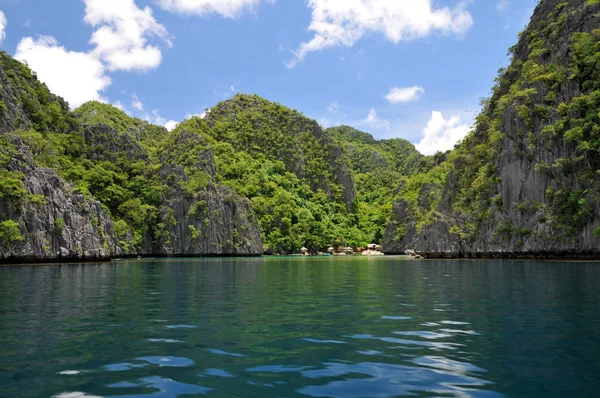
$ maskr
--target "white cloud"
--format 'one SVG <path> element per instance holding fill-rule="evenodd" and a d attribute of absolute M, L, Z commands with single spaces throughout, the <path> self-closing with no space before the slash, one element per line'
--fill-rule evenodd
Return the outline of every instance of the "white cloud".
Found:
<path fill-rule="evenodd" d="M 433 111 L 432 116 L 427 125 L 423 131 L 423 136 L 421 140 L 416 146 L 418 151 L 426 155 L 432 155 L 438 152 L 444 152 L 448 150 L 453 149 L 455 145 L 465 137 L 471 129 L 471 127 L 462 123 L 460 116 L 453 116 L 446 121 L 441 112 L 437 111 Z"/>
<path fill-rule="evenodd" d="M 309 0 L 308 4 L 312 9 L 312 19 L 308 29 L 315 32 L 315 36 L 308 42 L 302 43 L 294 53 L 294 57 L 286 63 L 286 67 L 293 68 L 310 53 L 338 46 L 350 47 L 365 35 L 371 33 L 381 34 L 394 43 L 423 38 L 435 33 L 446 35 L 452 34 L 459 35 L 465 34 L 472 25 L 473 21 L 471 14 L 465 9 L 470 0 L 462 1 L 454 8 L 442 7 L 435 8 L 432 0 L 412 0 L 408 1 L 392 0 Z"/>
<path fill-rule="evenodd" d="M 86 23 L 98 28 L 92 35 L 90 42 L 96 46 L 92 53 L 107 63 L 108 69 L 112 71 L 119 70 L 129 71 L 134 70 L 148 70 L 156 67 L 161 63 L 162 57 L 161 50 L 157 47 L 148 43 L 149 38 L 155 37 L 160 39 L 170 46 L 172 45 L 170 37 L 165 27 L 157 22 L 153 17 L 152 10 L 148 7 L 142 9 L 138 7 L 133 0 L 83 0 L 86 6 L 84 19 Z"/>
<path fill-rule="evenodd" d="M 159 110 L 155 109 L 149 115 L 147 114 L 144 116 L 142 118 L 150 123 L 161 126 L 165 127 L 168 131 L 172 131 L 176 127 L 179 122 L 172 120 L 167 120 L 161 116 Z"/>
<path fill-rule="evenodd" d="M 232 85 L 231 84 L 230 89 L 231 92 L 235 92 L 236 91 L 234 86 Z"/>
<path fill-rule="evenodd" d="M 179 123 L 179 122 L 172 120 L 170 120 L 164 124 L 165 128 L 169 131 L 172 131 Z"/>
<path fill-rule="evenodd" d="M 389 121 L 384 119 L 380 119 L 375 109 L 371 108 L 368 115 L 366 119 L 362 120 L 361 123 L 364 124 L 368 125 L 374 128 L 382 128 L 389 129 L 390 127 L 390 123 Z"/>
<path fill-rule="evenodd" d="M 339 103 L 338 101 L 334 101 L 326 108 L 329 113 L 338 113 L 339 109 Z"/>
<path fill-rule="evenodd" d="M 6 33 L 5 31 L 7 24 L 7 19 L 4 13 L 0 10 L 0 44 L 3 42 L 6 37 Z"/>
<path fill-rule="evenodd" d="M 156 109 L 152 111 L 150 115 L 146 114 L 148 115 L 143 116 L 143 119 L 149 122 L 154 124 L 163 126 L 167 123 L 166 119 L 160 116 L 159 110 Z"/>
<path fill-rule="evenodd" d="M 223 17 L 235 19 L 245 11 L 254 11 L 262 1 L 260 0 L 156 0 L 161 7 L 166 10 L 183 14 L 195 14 L 201 16 L 207 16 L 208 14 L 215 13 L 222 15 Z M 267 2 L 272 2 L 272 0 L 267 0 Z"/>
<path fill-rule="evenodd" d="M 139 98 L 136 93 L 135 93 L 131 95 L 131 105 L 136 109 L 139 111 L 143 111 L 144 106 L 140 99 Z"/>
<path fill-rule="evenodd" d="M 200 113 L 189 113 L 185 115 L 184 120 L 187 120 L 192 118 L 193 117 L 199 117 L 203 119 L 206 117 L 208 112 L 210 112 L 210 109 L 208 109 Z"/>
<path fill-rule="evenodd" d="M 58 44 L 54 37 L 48 36 L 42 36 L 35 39 L 28 37 L 23 38 L 18 45 L 15 56 L 16 59 L 27 62 L 30 67 L 36 72 L 39 79 L 46 84 L 52 92 L 63 97 L 74 108 L 89 100 L 102 100 L 100 93 L 111 84 L 110 78 L 104 75 L 105 69 L 103 65 L 97 58 L 90 54 L 79 52 L 69 51 Z"/>
<path fill-rule="evenodd" d="M 70 51 L 59 45 L 52 36 L 44 36 L 34 39 L 30 37 L 23 38 L 19 44 L 15 55 L 16 59 L 25 60 L 37 73 L 39 78 L 48 85 L 53 92 L 64 97 L 73 108 L 88 100 L 99 100 L 106 101 L 99 93 L 111 84 L 110 78 L 105 75 L 106 71 L 122 70 L 127 71 L 135 70 L 142 71 L 157 67 L 162 61 L 161 49 L 149 41 L 156 38 L 171 46 L 171 39 L 165 27 L 156 21 L 149 7 L 139 8 L 133 0 L 83 0 L 85 7 L 84 21 L 97 29 L 93 32 L 90 43 L 96 46 L 88 53 Z M 139 111 L 143 111 L 143 104 L 135 94 L 130 105 Z M 3 34 L 2 14 L 0 18 L 0 40 Z M 120 101 L 117 106 L 124 108 Z"/>
<path fill-rule="evenodd" d="M 501 12 L 507 9 L 510 5 L 511 1 L 509 0 L 499 0 L 496 4 L 496 6 L 497 10 Z"/>
<path fill-rule="evenodd" d="M 125 109 L 125 108 L 121 102 L 120 101 L 117 101 L 111 105 L 118 109 L 122 111 L 126 110 Z"/>
<path fill-rule="evenodd" d="M 420 95 L 425 93 L 424 89 L 419 86 L 413 86 L 411 87 L 401 88 L 395 87 L 391 88 L 389 92 L 385 97 L 386 100 L 392 104 L 405 103 L 416 100 L 420 97 Z"/>

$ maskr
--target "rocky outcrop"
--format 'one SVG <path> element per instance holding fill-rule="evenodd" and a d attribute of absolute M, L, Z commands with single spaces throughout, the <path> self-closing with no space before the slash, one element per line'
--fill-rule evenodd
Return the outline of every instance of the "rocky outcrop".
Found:
<path fill-rule="evenodd" d="M 46 103 L 51 104 L 59 116 L 68 107 L 62 99 L 49 94 L 47 88 L 37 81 L 34 74 L 3 52 L 0 68 L 0 262 L 25 262 L 63 260 L 87 261 L 107 259 L 122 253 L 117 241 L 113 223 L 105 210 L 98 201 L 75 192 L 72 186 L 50 169 L 41 167 L 36 164 L 30 145 L 22 139 L 19 132 L 31 129 L 37 124 L 41 129 L 45 127 L 39 112 L 40 103 L 35 95 L 39 92 L 48 93 L 45 98 Z M 63 126 L 69 126 L 62 117 Z"/>
<path fill-rule="evenodd" d="M 105 260 L 126 255 L 182 256 L 261 255 L 263 250 L 259 227 L 248 201 L 220 183 L 217 178 L 214 154 L 199 135 L 183 135 L 181 145 L 188 145 L 185 150 L 175 146 L 162 151 L 175 157 L 164 156 L 158 164 L 156 152 L 168 134 L 166 129 L 128 116 L 122 112 L 107 105 L 91 103 L 78 114 L 74 114 L 62 99 L 51 94 L 28 67 L 1 52 L 0 65 L 0 262 L 89 261 Z M 144 192 L 144 188 L 152 188 L 153 197 L 142 202 L 135 194 Z M 135 205 L 148 214 L 146 219 L 136 217 Z M 205 185 L 189 180 L 206 175 Z M 120 205 L 129 206 L 129 220 L 121 210 Z M 106 201 L 102 204 L 93 195 Z M 195 151 L 192 157 L 186 150 Z M 66 180 L 79 181 L 77 185 Z"/>
<path fill-rule="evenodd" d="M 262 239 L 258 223 L 252 211 L 248 200 L 237 195 L 233 190 L 218 183 L 213 148 L 208 147 L 196 153 L 187 168 L 202 173 L 207 177 L 205 189 L 189 192 L 182 188 L 192 178 L 181 164 L 170 162 L 172 153 L 178 149 L 166 147 L 159 156 L 164 165 L 160 172 L 160 178 L 168 183 L 171 189 L 165 201 L 160 217 L 161 224 L 165 226 L 165 233 L 153 244 L 155 248 L 154 252 L 160 255 L 184 255 L 188 256 L 203 255 L 244 255 L 255 256 L 263 254 Z M 179 148 L 192 147 L 203 149 L 206 145 L 202 137 L 184 130 L 180 132 L 176 143 Z"/>
<path fill-rule="evenodd" d="M 218 182 L 214 152 L 202 136 L 182 130 L 172 134 L 173 140 L 161 147 L 158 152 L 158 162 L 161 166 L 157 178 L 165 187 L 159 208 L 159 213 L 155 228 L 149 228 L 138 248 L 133 245 L 133 236 L 123 237 L 122 242 L 128 255 L 177 256 L 257 256 L 263 254 L 262 239 L 257 221 L 252 211 L 248 200 L 239 196 L 230 188 L 224 186 Z M 116 161 L 123 158 L 151 163 L 150 154 L 143 149 L 134 137 L 141 134 L 138 130 L 120 133 L 107 125 L 84 126 L 84 134 L 86 145 L 85 152 L 87 157 L 95 161 Z M 197 185 L 193 179 L 206 178 L 201 185 Z M 194 150 L 194 156 L 188 156 L 187 149 Z"/>
<path fill-rule="evenodd" d="M 385 235 L 384 250 L 388 253 L 402 253 L 407 249 L 415 249 L 418 253 L 431 257 L 600 257 L 600 239 L 597 235 L 600 224 L 600 202 L 598 194 L 598 155 L 580 145 L 584 138 L 570 140 L 568 129 L 584 123 L 567 121 L 574 115 L 596 107 L 581 99 L 590 92 L 592 84 L 584 78 L 574 79 L 573 50 L 574 35 L 600 28 L 600 6 L 583 0 L 543 0 L 538 4 L 529 26 L 513 49 L 513 63 L 500 77 L 493 95 L 478 121 L 476 128 L 462 145 L 462 151 L 475 159 L 478 148 L 491 147 L 492 157 L 469 176 L 468 162 L 457 156 L 444 165 L 451 169 L 442 185 L 434 188 L 437 199 L 432 205 L 421 201 L 433 187 L 421 185 L 418 203 L 411 204 L 409 198 L 400 198 L 396 204 Z M 483 188 L 476 192 L 473 186 L 489 180 L 489 189 Z M 581 108 L 568 108 L 578 100 Z"/>
<path fill-rule="evenodd" d="M 0 241 L 0 262 L 72 261 L 88 261 L 103 260 L 123 254 L 117 240 L 113 224 L 108 214 L 99 202 L 74 192 L 73 187 L 67 183 L 52 170 L 36 166 L 26 147 L 16 148 L 20 153 L 11 159 L 4 169 L 13 175 L 22 176 L 22 193 L 0 197 L 0 222 L 14 222 L 18 232 L 12 239 L 5 235 Z"/>

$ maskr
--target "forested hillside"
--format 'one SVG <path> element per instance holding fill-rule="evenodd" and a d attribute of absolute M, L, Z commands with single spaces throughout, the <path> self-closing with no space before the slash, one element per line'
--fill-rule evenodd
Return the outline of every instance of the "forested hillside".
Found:
<path fill-rule="evenodd" d="M 304 246 L 313 251 L 324 251 L 330 246 L 344 246 L 361 247 L 373 242 L 381 243 L 385 226 L 391 211 L 391 199 L 399 177 L 410 174 L 428 164 L 409 142 L 400 140 L 386 142 L 374 140 L 370 135 L 353 130 L 357 134 L 370 137 L 370 141 L 362 144 L 355 141 L 352 136 L 342 134 L 345 128 L 323 129 L 314 121 L 293 110 L 255 96 L 237 95 L 211 108 L 205 119 L 197 117 L 183 122 L 175 129 L 194 131 L 203 136 L 214 149 L 217 162 L 217 174 L 223 183 L 234 188 L 237 193 L 249 198 L 262 230 L 265 253 L 294 253 Z M 373 156 L 373 160 L 358 160 L 368 152 Z"/>
<path fill-rule="evenodd" d="M 442 165 L 403 181 L 386 234 L 384 243 L 387 253 L 402 252 L 409 247 L 430 256 L 460 256 L 597 255 L 600 249 L 600 81 L 600 7 L 598 1 L 578 0 L 565 1 L 547 0 L 539 3 L 528 27 L 521 35 L 518 44 L 510 49 L 512 61 L 509 67 L 500 71 L 491 97 L 484 102 L 484 109 L 478 117 L 473 131 L 458 148 L 450 152 Z"/>
<path fill-rule="evenodd" d="M 94 259 L 126 255 L 256 255 L 264 253 L 294 253 L 304 246 L 315 252 L 324 251 L 330 246 L 363 246 L 372 242 L 380 243 L 391 208 L 390 204 L 398 178 L 428 167 L 428 160 L 417 153 L 412 145 L 403 140 L 375 141 L 370 135 L 345 128 L 324 130 L 314 121 L 295 111 L 257 96 L 239 95 L 216 105 L 205 118 L 195 117 L 181 123 L 172 131 L 132 117 L 108 104 L 90 101 L 72 112 L 62 99 L 51 94 L 28 67 L 3 52 L 0 70 L 2 81 L 2 163 L 2 189 L 0 195 L 0 257 L 5 260 Z M 356 136 L 371 137 L 367 142 L 356 141 Z"/>
<path fill-rule="evenodd" d="M 63 100 L 51 94 L 27 66 L 2 53 L 0 68 L 1 89 L 0 156 L 0 260 L 100 259 L 129 254 L 176 255 L 262 255 L 262 244 L 259 228 L 249 202 L 218 181 L 212 148 L 204 144 L 204 138 L 193 133 L 181 132 L 170 134 L 165 129 L 131 117 L 109 105 L 94 102 L 85 104 L 72 113 Z"/>
<path fill-rule="evenodd" d="M 66 102 L 49 92 L 30 68 L 2 52 L 0 63 L 0 260 L 99 259 L 125 255 L 259 255 L 265 253 L 295 253 L 304 246 L 314 253 L 331 247 L 358 247 L 383 242 L 385 253 L 401 253 L 410 248 L 429 256 L 598 255 L 600 246 L 600 4 L 597 0 L 540 1 L 530 24 L 512 49 L 510 66 L 500 71 L 490 98 L 485 100 L 472 132 L 452 151 L 428 158 L 418 153 L 413 145 L 402 139 L 380 140 L 346 125 L 327 129 L 298 112 L 254 95 L 237 95 L 212 107 L 205 116 L 184 120 L 172 131 L 132 117 L 110 105 L 91 101 L 72 111 Z"/>
<path fill-rule="evenodd" d="M 356 181 L 359 229 L 364 237 L 362 241 L 381 243 L 387 222 L 391 215 L 392 205 L 396 194 L 396 190 L 402 178 L 427 170 L 433 166 L 433 158 L 421 155 L 411 143 L 402 139 L 376 140 L 371 135 L 348 126 L 332 127 L 327 130 L 338 143 L 349 160 L 351 170 Z"/>

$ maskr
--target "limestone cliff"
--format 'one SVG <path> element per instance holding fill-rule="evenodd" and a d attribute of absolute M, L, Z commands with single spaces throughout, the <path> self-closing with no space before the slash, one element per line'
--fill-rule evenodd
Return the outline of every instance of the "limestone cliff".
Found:
<path fill-rule="evenodd" d="M 33 157 L 51 157 L 53 153 L 45 153 L 44 141 L 48 138 L 32 129 L 37 128 L 47 134 L 50 122 L 43 108 L 50 109 L 55 113 L 56 129 L 59 133 L 73 125 L 73 120 L 68 117 L 68 106 L 59 98 L 50 94 L 23 65 L 2 54 L 0 67 L 0 261 L 95 260 L 100 260 L 124 253 L 118 244 L 112 220 L 100 203 L 79 193 L 53 170 L 39 165 Z"/>
<path fill-rule="evenodd" d="M 458 148 L 447 154 L 447 160 L 417 179 L 407 180 L 399 189 L 399 197 L 386 231 L 384 249 L 388 253 L 400 253 L 409 248 L 429 256 L 569 256 L 596 257 L 600 255 L 600 159 L 598 132 L 600 117 L 597 112 L 600 101 L 600 55 L 600 7 L 597 1 L 577 0 L 542 0 L 538 5 L 527 29 L 521 34 L 518 44 L 511 50 L 513 57 L 510 67 L 501 71 L 491 98 L 486 102 L 473 131 Z"/>
<path fill-rule="evenodd" d="M 202 137 L 180 131 L 170 136 L 166 129 L 131 117 L 108 105 L 90 102 L 73 113 L 62 99 L 50 93 L 27 66 L 2 53 L 0 65 L 0 262 L 64 261 L 69 260 L 85 261 L 102 260 L 125 255 L 201 256 L 212 255 L 261 255 L 263 248 L 258 224 L 248 202 L 218 181 L 212 149 L 203 142 Z M 188 156 L 192 149 L 196 156 Z"/>

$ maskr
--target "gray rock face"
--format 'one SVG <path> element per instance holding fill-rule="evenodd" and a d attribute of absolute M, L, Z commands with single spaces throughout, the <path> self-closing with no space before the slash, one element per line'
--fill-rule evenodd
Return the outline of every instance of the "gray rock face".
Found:
<path fill-rule="evenodd" d="M 122 250 L 118 246 L 113 224 L 108 215 L 99 202 L 74 192 L 73 188 L 52 170 L 37 166 L 28 147 L 14 133 L 8 141 L 6 136 L 20 129 L 31 129 L 32 123 L 20 97 L 22 88 L 13 86 L 7 74 L 17 75 L 22 72 L 16 65 L 14 70 L 6 70 L 0 63 L 0 99 L 5 107 L 0 113 L 0 137 L 6 146 L 0 149 L 0 154 L 4 151 L 7 161 L 4 165 L 0 161 L 0 172 L 21 173 L 24 192 L 19 198 L 0 194 L 0 222 L 16 222 L 21 239 L 10 241 L 0 239 L 0 262 L 26 261 L 73 260 L 82 261 L 107 259 L 121 254 Z M 68 106 L 59 97 L 54 98 L 58 106 L 63 109 Z M 14 151 L 8 148 L 7 142 L 11 140 Z"/>
<path fill-rule="evenodd" d="M 108 215 L 99 202 L 87 198 L 74 192 L 72 187 L 57 175 L 54 171 L 36 166 L 25 148 L 21 148 L 22 157 L 12 159 L 6 170 L 22 172 L 24 176 L 23 182 L 27 195 L 18 201 L 13 198 L 0 198 L 0 222 L 10 220 L 17 222 L 23 241 L 0 242 L 0 261 L 27 261 L 74 260 L 81 261 L 104 260 L 123 253 L 118 244 L 113 224 Z M 36 200 L 31 196 L 36 194 Z"/>
<path fill-rule="evenodd" d="M 419 253 L 432 257 L 528 257 L 547 256 L 600 257 L 600 239 L 594 236 L 593 231 L 600 226 L 600 207 L 597 200 L 592 202 L 591 216 L 589 222 L 579 230 L 576 236 L 568 237 L 545 221 L 552 216 L 548 209 L 549 199 L 547 189 L 553 186 L 587 189 L 578 179 L 581 170 L 569 172 L 563 168 L 552 167 L 546 171 L 536 170 L 534 165 L 544 163 L 551 166 L 566 159 L 567 163 L 576 157 L 576 146 L 561 138 L 552 142 L 544 138 L 542 128 L 560 118 L 555 106 L 545 121 L 536 117 L 531 128 L 519 115 L 518 110 L 508 105 L 501 116 L 501 131 L 504 135 L 499 154 L 492 162 L 498 178 L 497 193 L 500 205 L 492 205 L 490 218 L 483 222 L 476 236 L 464 236 L 460 233 L 471 220 L 461 213 L 455 212 L 453 206 L 458 195 L 455 175 L 449 175 L 445 185 L 441 190 L 441 199 L 436 209 L 437 216 L 431 224 L 418 226 L 414 212 L 405 200 L 400 200 L 394 205 L 393 213 L 384 238 L 384 249 L 386 253 L 402 253 L 407 249 L 414 249 Z M 552 52 L 544 61 L 544 65 L 554 64 L 561 65 L 568 71 L 571 38 L 574 32 L 589 32 L 600 27 L 599 4 L 584 6 L 585 0 L 570 0 L 560 35 L 551 42 Z M 565 2 L 557 0 L 544 0 L 539 3 L 529 27 L 535 27 Z M 581 87 L 574 81 L 568 80 L 558 90 L 557 105 L 562 102 L 568 103 L 581 94 Z M 530 52 L 526 30 L 513 53 L 516 60 L 526 60 Z M 545 87 L 539 83 L 536 87 L 537 93 L 532 96 L 531 108 L 544 103 Z M 421 199 L 427 197 L 428 185 L 423 185 L 419 197 L 419 209 L 424 210 L 429 207 Z M 530 143 L 533 135 L 535 150 L 524 150 Z"/>
<path fill-rule="evenodd" d="M 117 160 L 120 154 L 127 154 L 128 159 L 133 160 L 143 160 L 147 159 L 147 155 L 138 143 L 128 134 L 120 134 L 108 125 L 96 125 L 90 126 L 84 125 L 84 138 L 86 146 L 88 149 L 87 153 L 90 160 L 95 161 L 103 160 L 112 161 Z"/>
<path fill-rule="evenodd" d="M 159 173 L 160 180 L 166 182 L 170 189 L 166 194 L 160 209 L 158 224 L 162 227 L 155 236 L 144 235 L 141 250 L 131 251 L 132 245 L 128 244 L 129 255 L 175 256 L 221 256 L 226 255 L 255 256 L 263 254 L 262 239 L 258 223 L 252 211 L 248 200 L 239 196 L 231 189 L 224 186 L 217 181 L 216 166 L 213 149 L 209 147 L 201 136 L 183 131 L 173 148 L 165 148 L 158 154 L 162 168 Z M 88 157 L 97 161 L 114 160 L 124 156 L 129 159 L 148 160 L 148 155 L 129 134 L 120 134 L 108 125 L 93 125 L 84 128 Z M 187 164 L 193 169 L 203 171 L 209 178 L 207 186 L 192 193 L 185 191 L 180 184 L 189 182 L 189 177 L 183 166 L 173 161 L 170 155 L 183 147 L 197 147 L 206 149 L 197 153 L 193 160 L 194 164 Z"/>
<path fill-rule="evenodd" d="M 181 165 L 166 163 L 161 172 L 161 179 L 170 182 L 172 190 L 168 197 L 161 213 L 161 223 L 165 225 L 166 233 L 159 242 L 153 244 L 155 253 L 162 255 L 243 255 L 255 256 L 263 254 L 262 239 L 258 222 L 252 211 L 248 200 L 239 196 L 231 189 L 216 182 L 216 168 L 213 147 L 208 147 L 195 158 L 196 168 L 207 174 L 211 179 L 206 188 L 192 195 L 184 191 L 179 183 L 189 179 Z M 181 145 L 192 144 L 200 146 L 205 145 L 199 136 L 183 132 L 179 142 Z"/>
<path fill-rule="evenodd" d="M 61 99 L 50 94 L 28 70 L 4 53 L 0 65 L 0 178 L 0 262 L 85 261 L 104 260 L 125 255 L 196 256 L 231 255 L 262 255 L 263 249 L 259 226 L 248 201 L 217 181 L 214 155 L 211 148 L 207 148 L 195 158 L 196 166 L 210 177 L 209 183 L 191 194 L 183 190 L 179 183 L 189 178 L 181 165 L 167 162 L 160 172 L 162 177 L 171 179 L 168 183 L 170 189 L 160 207 L 159 224 L 162 228 L 155 237 L 148 233 L 142 237 L 141 250 L 131 250 L 133 236 L 117 237 L 115 226 L 106 208 L 92 197 L 80 194 L 53 170 L 39 166 L 40 157 L 51 156 L 30 142 L 40 137 L 50 139 L 40 134 L 72 134 L 80 155 L 92 162 L 119 162 L 124 159 L 130 162 L 150 162 L 152 153 L 141 146 L 140 136 L 148 132 L 142 126 L 136 130 L 120 133 L 107 125 L 82 126 L 68 110 L 68 105 Z M 59 127 L 51 128 L 38 116 L 49 108 L 48 101 L 53 102 L 69 119 Z M 25 139 L 25 131 L 40 127 L 46 131 L 37 131 L 32 138 Z M 167 134 L 166 130 L 151 125 L 152 134 Z M 186 139 L 200 139 L 196 144 L 205 146 L 198 135 Z M 43 105 L 38 95 L 47 96 Z"/>

